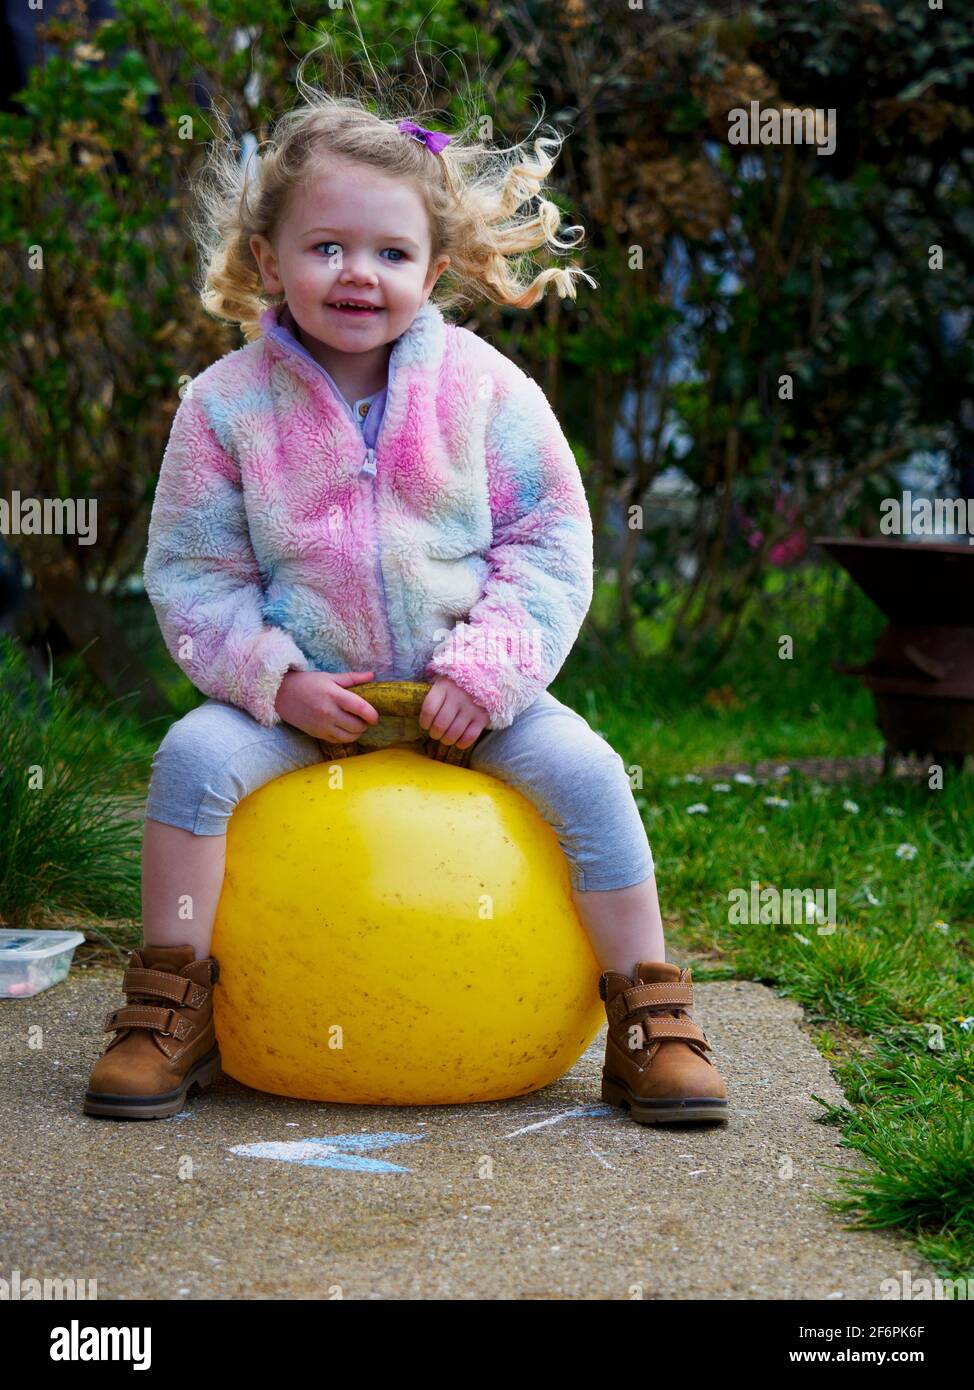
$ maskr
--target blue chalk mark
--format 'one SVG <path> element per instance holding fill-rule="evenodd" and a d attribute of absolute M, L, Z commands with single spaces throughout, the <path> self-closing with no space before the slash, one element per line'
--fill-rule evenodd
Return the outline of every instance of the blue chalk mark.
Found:
<path fill-rule="evenodd" d="M 389 1132 L 382 1132 L 377 1134 L 361 1133 L 309 1138 L 295 1141 L 267 1141 L 233 1146 L 229 1152 L 239 1155 L 327 1168 L 370 1173 L 385 1172 L 409 1172 L 413 1170 L 383 1160 L 367 1158 L 350 1151 L 377 1149 L 415 1142 L 424 1139 L 424 1135 Z"/>

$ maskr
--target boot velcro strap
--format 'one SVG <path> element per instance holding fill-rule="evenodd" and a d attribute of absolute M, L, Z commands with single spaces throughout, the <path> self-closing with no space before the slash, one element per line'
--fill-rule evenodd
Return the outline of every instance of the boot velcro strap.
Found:
<path fill-rule="evenodd" d="M 152 969 L 133 967 L 125 970 L 122 983 L 123 992 L 127 994 L 141 994 L 166 998 L 178 1004 L 198 1008 L 206 1001 L 207 989 L 190 978 Z"/>
<path fill-rule="evenodd" d="M 134 1027 L 151 1029 L 167 1036 L 174 1036 L 181 1041 L 192 1034 L 192 1026 L 187 1020 L 180 1018 L 174 1009 L 143 1005 L 127 1005 L 110 1011 L 106 1014 L 102 1030 L 115 1030 Z"/>
<path fill-rule="evenodd" d="M 689 1009 L 692 1005 L 692 985 L 671 981 L 663 982 L 645 983 L 620 991 L 607 1006 L 609 1021 L 614 1024 L 625 1018 L 639 1008 L 647 1006 L 681 1007 Z"/>
<path fill-rule="evenodd" d="M 702 1030 L 690 1020 L 663 1016 L 642 1017 L 640 1022 L 648 1045 L 660 1040 L 671 1039 L 693 1042 L 712 1050 L 711 1046 Z"/>

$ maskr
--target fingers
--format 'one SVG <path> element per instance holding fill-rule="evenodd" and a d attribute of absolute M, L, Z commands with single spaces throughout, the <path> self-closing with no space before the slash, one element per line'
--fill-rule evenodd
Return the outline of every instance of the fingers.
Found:
<path fill-rule="evenodd" d="M 438 738 L 440 742 L 447 746 L 454 744 L 465 731 L 470 721 L 469 714 L 462 712 L 457 714 L 448 726 L 442 736 L 432 735 Z"/>
<path fill-rule="evenodd" d="M 339 692 L 335 697 L 335 704 L 344 716 L 350 716 L 366 725 L 378 722 L 380 715 L 366 700 L 350 691 L 346 692 Z"/>
<path fill-rule="evenodd" d="M 477 720 L 471 720 L 469 714 L 465 712 L 461 712 L 450 722 L 441 736 L 430 730 L 430 736 L 448 747 L 455 743 L 459 747 L 466 747 L 472 743 L 479 732 L 479 724 Z M 465 744 L 462 740 L 469 734 L 471 730 L 476 730 Z"/>
<path fill-rule="evenodd" d="M 479 719 L 469 722 L 461 737 L 457 741 L 457 748 L 463 750 L 473 745 L 477 740 L 484 726 Z"/>
<path fill-rule="evenodd" d="M 363 731 L 362 727 L 350 727 L 347 722 L 342 722 L 336 717 L 332 717 L 329 727 L 333 732 L 329 734 L 329 738 L 339 742 L 356 740 Z"/>
<path fill-rule="evenodd" d="M 443 717 L 441 724 L 442 728 L 452 719 L 452 715 L 448 710 L 443 708 L 449 698 L 449 692 L 447 686 L 434 684 L 425 698 L 418 717 L 418 721 L 421 728 L 435 738 L 440 737 L 434 731 L 434 725 L 442 711 Z"/>
<path fill-rule="evenodd" d="M 455 688 L 447 678 L 436 682 L 426 696 L 418 718 L 419 726 L 428 733 L 431 739 L 448 746 L 455 744 L 464 749 L 472 745 L 486 726 L 487 717 L 481 710 L 471 716 L 470 700 Z"/>

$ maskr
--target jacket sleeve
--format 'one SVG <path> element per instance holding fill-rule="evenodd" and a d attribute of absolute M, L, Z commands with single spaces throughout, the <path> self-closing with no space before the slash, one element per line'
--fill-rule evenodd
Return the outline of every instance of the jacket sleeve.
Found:
<path fill-rule="evenodd" d="M 511 369 L 495 387 L 495 398 L 486 433 L 486 458 L 493 529 L 482 596 L 435 650 L 424 671 L 427 677 L 448 676 L 490 714 L 490 728 L 505 728 L 547 688 L 565 662 L 591 604 L 593 589 L 593 539 L 592 522 L 581 476 L 570 447 L 540 386 L 510 363 Z"/>
<path fill-rule="evenodd" d="M 191 387 L 177 409 L 164 455 L 150 518 L 143 582 L 171 656 L 196 687 L 205 694 L 243 709 L 268 729 L 282 722 L 274 704 L 284 675 L 289 669 L 310 670 L 311 664 L 287 632 L 262 620 L 263 589 L 248 526 L 238 465 L 220 443 Z"/>

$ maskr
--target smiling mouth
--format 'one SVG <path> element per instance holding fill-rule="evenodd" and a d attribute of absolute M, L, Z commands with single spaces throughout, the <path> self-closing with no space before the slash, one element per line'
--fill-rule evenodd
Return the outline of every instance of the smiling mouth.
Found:
<path fill-rule="evenodd" d="M 339 304 L 330 304 L 326 306 L 337 312 L 350 315 L 368 316 L 382 311 L 379 306 L 359 306 Z"/>

